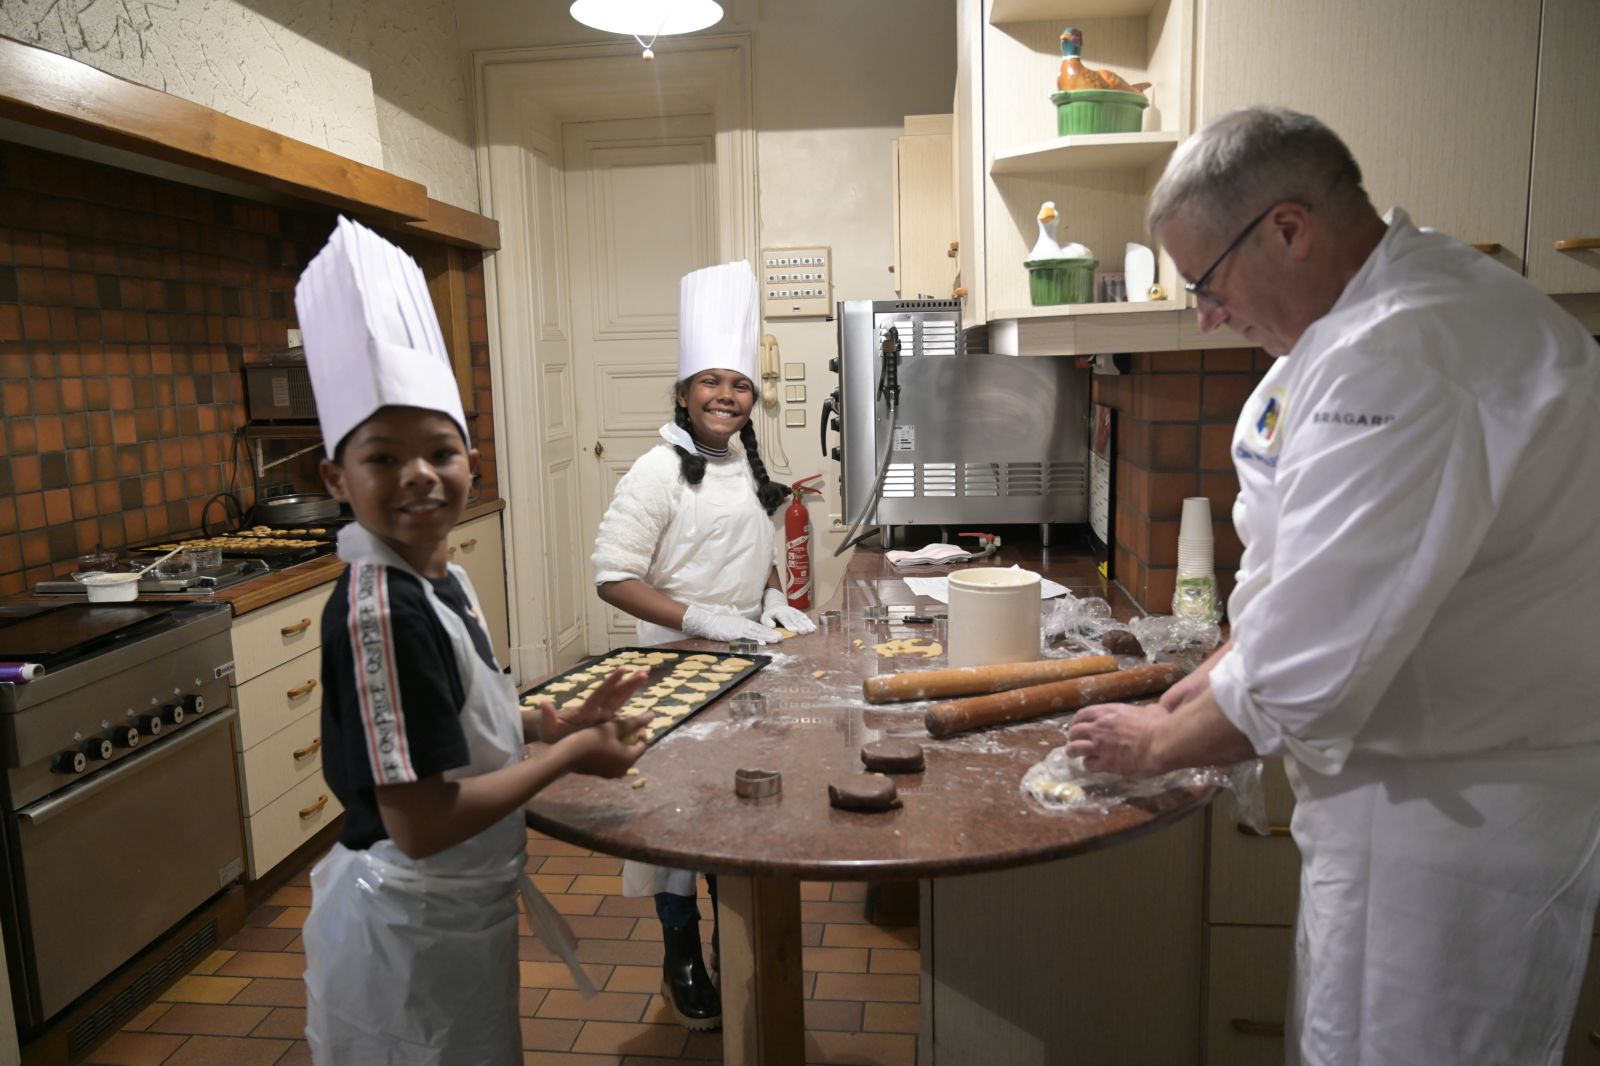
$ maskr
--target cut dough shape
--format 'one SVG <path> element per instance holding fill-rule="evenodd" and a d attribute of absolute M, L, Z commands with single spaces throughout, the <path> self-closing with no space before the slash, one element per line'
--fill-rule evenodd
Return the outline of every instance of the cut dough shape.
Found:
<path fill-rule="evenodd" d="M 641 776 L 639 777 L 631 783 L 630 787 L 634 789 L 639 789 L 645 787 L 648 779 Z"/>
<path fill-rule="evenodd" d="M 902 739 L 886 739 L 865 744 L 861 750 L 862 762 L 868 771 L 888 773 L 912 773 L 924 771 L 925 766 L 924 749 L 914 741 Z"/>
<path fill-rule="evenodd" d="M 679 698 L 683 699 L 686 705 L 692 708 L 703 704 L 709 697 L 709 693 L 705 692 L 696 692 L 692 693 L 680 694 Z"/>
<path fill-rule="evenodd" d="M 865 647 L 864 641 L 860 639 L 854 639 L 852 642 L 857 649 L 861 649 Z"/>
<path fill-rule="evenodd" d="M 651 719 L 649 723 L 649 727 L 655 730 L 660 730 L 673 724 L 676 719 L 670 716 L 662 715 Z"/>
<path fill-rule="evenodd" d="M 883 811 L 899 806 L 895 783 L 890 779 L 880 775 L 864 773 L 851 776 L 841 781 L 829 784 L 828 789 L 830 805 L 843 809 L 869 811 Z"/>
<path fill-rule="evenodd" d="M 729 657 L 721 660 L 721 665 L 726 668 L 731 668 L 739 670 L 745 669 L 755 664 L 750 660 L 738 657 Z"/>
<path fill-rule="evenodd" d="M 658 702 L 658 698 L 645 696 L 636 696 L 628 701 L 628 706 L 643 708 L 651 708 Z"/>
<path fill-rule="evenodd" d="M 701 680 L 709 682 L 715 682 L 719 684 L 724 684 L 734 679 L 738 675 L 734 673 L 719 673 L 708 671 L 701 674 Z"/>
<path fill-rule="evenodd" d="M 685 662 L 714 663 L 718 661 L 718 656 L 702 653 L 690 655 L 685 657 Z"/>
<path fill-rule="evenodd" d="M 573 682 L 562 681 L 558 682 L 553 682 L 545 686 L 542 691 L 554 693 L 564 693 L 573 691 L 577 688 L 577 684 Z"/>
<path fill-rule="evenodd" d="M 827 671 L 819 669 L 812 672 L 813 678 L 820 679 L 826 676 Z"/>
<path fill-rule="evenodd" d="M 686 687 L 701 692 L 709 693 L 719 690 L 722 686 L 721 682 L 707 681 L 691 681 L 686 684 Z"/>
<path fill-rule="evenodd" d="M 655 707 L 654 710 L 660 715 L 667 716 L 673 719 L 685 716 L 691 711 L 691 707 L 686 704 L 663 704 Z"/>
<path fill-rule="evenodd" d="M 925 658 L 933 658 L 944 653 L 942 645 L 936 642 L 924 643 L 917 638 L 905 638 L 892 640 L 874 645 L 874 650 L 882 657 L 891 658 L 907 655 L 919 655 Z"/>
<path fill-rule="evenodd" d="M 561 709 L 573 709 L 581 707 L 585 704 L 586 700 L 582 697 L 578 697 L 567 700 L 560 704 Z"/>
<path fill-rule="evenodd" d="M 594 680 L 594 675 L 585 671 L 581 671 L 568 674 L 564 676 L 563 681 L 575 682 L 586 682 Z"/>

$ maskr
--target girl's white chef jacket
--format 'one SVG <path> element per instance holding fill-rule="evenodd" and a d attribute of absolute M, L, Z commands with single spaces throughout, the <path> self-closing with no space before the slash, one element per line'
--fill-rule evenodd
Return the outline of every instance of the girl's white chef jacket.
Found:
<path fill-rule="evenodd" d="M 680 456 L 672 445 L 692 441 L 679 426 L 669 423 L 660 430 L 664 442 L 639 457 L 620 481 L 599 530 L 592 559 L 596 585 L 635 578 L 679 602 L 754 619 L 760 618 L 762 595 L 775 560 L 776 518 L 768 515 L 757 500 L 755 479 L 739 439 L 730 440 L 727 458 L 708 458 L 703 480 L 691 486 L 681 477 Z M 692 897 L 695 893 L 695 873 L 627 860 L 623 870 L 624 893 L 633 897 L 664 892 Z M 651 645 L 686 639 L 689 634 L 642 620 L 636 623 L 640 644 Z"/>
<path fill-rule="evenodd" d="M 1600 885 L 1600 655 L 1588 647 L 1600 591 L 1600 349 L 1572 317 L 1486 255 L 1413 224 L 1396 208 L 1385 236 L 1333 306 L 1266 375 L 1245 406 L 1231 443 L 1241 486 L 1232 517 L 1245 548 L 1229 608 L 1234 646 L 1210 675 L 1221 710 L 1263 755 L 1284 754 L 1298 800 L 1292 831 L 1304 857 L 1292 1052 L 1308 1063 L 1539 1062 L 1574 1001 Z"/>

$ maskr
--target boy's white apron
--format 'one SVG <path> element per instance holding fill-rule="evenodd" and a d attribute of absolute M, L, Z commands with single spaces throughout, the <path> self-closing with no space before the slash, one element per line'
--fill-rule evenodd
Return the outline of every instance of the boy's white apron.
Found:
<path fill-rule="evenodd" d="M 304 931 L 307 950 L 307 1036 L 315 1062 L 331 1066 L 446 1066 L 463 1063 L 493 1065 L 522 1063 L 517 1004 L 519 981 L 516 897 L 520 888 L 539 938 L 563 957 L 585 995 L 594 990 L 575 960 L 572 930 L 526 879 L 526 826 L 520 809 L 463 843 L 422 860 L 409 859 L 388 839 L 360 852 L 337 845 L 312 871 L 313 905 Z M 467 696 L 459 714 L 471 757 L 468 765 L 445 775 L 455 780 L 496 770 L 522 760 L 523 740 L 519 703 L 510 679 L 481 660 L 463 620 L 436 597 L 431 582 L 417 574 L 433 610 L 451 640 Z M 352 566 L 351 585 L 357 604 L 382 588 L 379 565 L 417 573 L 363 528 L 351 525 L 339 534 L 339 555 Z M 466 591 L 475 614 L 480 610 L 476 594 L 462 569 L 452 564 L 449 569 Z"/>

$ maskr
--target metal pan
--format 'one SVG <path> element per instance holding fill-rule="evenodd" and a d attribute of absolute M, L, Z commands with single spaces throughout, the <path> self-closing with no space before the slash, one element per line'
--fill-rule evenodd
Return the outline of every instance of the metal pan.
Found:
<path fill-rule="evenodd" d="M 275 528 L 303 526 L 328 522 L 337 519 L 340 513 L 340 504 L 326 494 L 308 493 L 281 496 L 258 500 L 254 509 L 254 517 L 257 524 L 267 525 Z"/>

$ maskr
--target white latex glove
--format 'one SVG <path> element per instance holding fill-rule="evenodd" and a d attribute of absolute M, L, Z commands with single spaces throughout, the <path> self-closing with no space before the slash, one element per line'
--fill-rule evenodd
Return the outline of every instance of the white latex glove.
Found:
<path fill-rule="evenodd" d="M 816 629 L 815 625 L 803 611 L 788 605 L 786 597 L 780 589 L 768 587 L 764 590 L 761 617 L 761 622 L 765 625 L 783 628 L 797 634 L 811 633 Z"/>
<path fill-rule="evenodd" d="M 682 628 L 687 634 L 709 640 L 726 643 L 742 639 L 752 640 L 762 644 L 777 642 L 781 636 L 773 629 L 735 614 L 714 612 L 691 604 L 685 612 Z"/>

